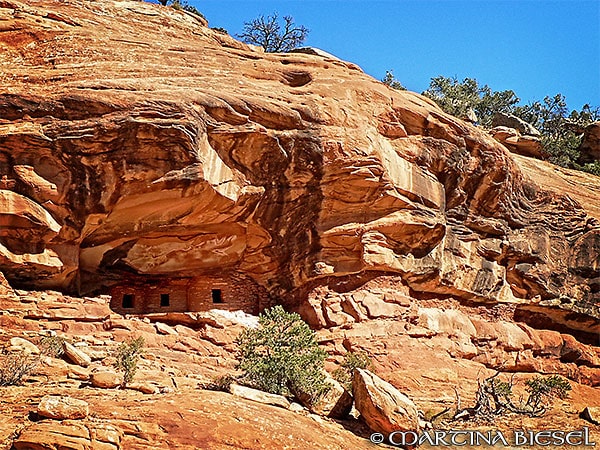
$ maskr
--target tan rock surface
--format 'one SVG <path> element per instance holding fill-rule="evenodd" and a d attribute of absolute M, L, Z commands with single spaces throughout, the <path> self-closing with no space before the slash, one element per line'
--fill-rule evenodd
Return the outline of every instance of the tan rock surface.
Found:
<path fill-rule="evenodd" d="M 251 402 L 227 394 L 197 390 L 200 383 L 235 371 L 234 333 L 248 322 L 209 313 L 170 312 L 141 320 L 111 314 L 107 298 L 70 297 L 53 291 L 27 292 L 37 287 L 76 292 L 104 291 L 114 283 L 149 282 L 165 277 L 235 274 L 249 278 L 319 328 L 319 341 L 331 354 L 327 363 L 333 371 L 347 350 L 364 350 L 374 359 L 376 373 L 407 394 L 423 411 L 454 407 L 456 385 L 465 403 L 474 398 L 478 379 L 500 370 L 523 380 L 537 373 L 559 373 L 574 384 L 570 400 L 558 403 L 543 419 L 502 417 L 496 425 L 502 428 L 554 429 L 557 422 L 573 429 L 589 424 L 578 417 L 585 406 L 598 407 L 597 335 L 600 330 L 598 306 L 600 179 L 511 153 L 480 129 L 445 114 L 430 101 L 414 93 L 394 91 L 362 73 L 355 65 L 325 56 L 302 54 L 265 54 L 211 29 L 190 14 L 144 2 L 0 1 L 0 7 L 0 121 L 0 188 L 4 210 L 0 240 L 0 268 L 15 291 L 0 278 L 0 342 L 16 337 L 35 340 L 50 331 L 90 346 L 90 372 L 112 366 L 111 351 L 133 334 L 144 337 L 150 350 L 142 359 L 139 376 L 162 388 L 154 396 L 131 390 L 82 389 L 64 365 L 44 362 L 24 385 L 2 388 L 0 443 L 17 448 L 76 439 L 75 445 L 90 446 L 93 426 L 63 422 L 56 429 L 26 420 L 30 409 L 45 395 L 72 395 L 88 402 L 96 418 L 123 431 L 122 448 L 270 448 L 324 449 L 371 448 L 366 430 L 355 420 L 341 424 Z M 178 334 L 160 334 L 150 321 L 169 324 Z M 435 320 L 419 320 L 419 309 L 439 310 Z M 590 424 L 594 438 L 600 442 L 600 427 Z"/>
<path fill-rule="evenodd" d="M 37 414 L 42 417 L 46 418 L 62 420 L 69 419 L 82 419 L 88 416 L 89 412 L 89 407 L 87 402 L 73 398 L 48 395 L 42 398 L 37 409 Z"/>
<path fill-rule="evenodd" d="M 31 423 L 26 417 L 45 395 L 69 396 L 88 402 L 93 419 L 78 420 L 87 428 L 112 427 L 122 431 L 121 447 L 129 449 L 265 448 L 274 449 L 294 448 L 299 450 L 330 449 L 340 450 L 373 448 L 368 439 L 370 431 L 359 421 L 349 418 L 341 422 L 263 405 L 219 392 L 204 391 L 198 388 L 218 376 L 235 374 L 236 359 L 234 350 L 212 344 L 203 337 L 202 331 L 176 324 L 178 335 L 163 335 L 137 318 L 123 319 L 130 331 L 119 328 L 107 331 L 100 326 L 87 336 L 72 332 L 65 325 L 75 318 L 47 321 L 22 316 L 32 308 L 44 313 L 45 308 L 65 308 L 68 304 L 84 318 L 87 304 L 105 305 L 109 299 L 67 297 L 55 292 L 18 292 L 18 300 L 0 296 L 0 343 L 7 343 L 13 337 L 24 337 L 35 343 L 53 327 L 56 334 L 77 344 L 86 342 L 90 352 L 114 353 L 120 342 L 142 332 L 147 342 L 136 376 L 138 383 L 160 387 L 160 392 L 149 395 L 130 389 L 95 389 L 69 377 L 69 369 L 80 367 L 44 357 L 33 375 L 25 380 L 23 386 L 2 387 L 0 441 L 9 448 L 22 435 L 24 448 L 32 435 L 21 431 L 30 428 L 34 431 L 45 422 Z M 512 309 L 501 305 L 492 308 L 480 306 L 467 307 L 452 299 L 412 300 L 423 308 L 447 310 L 449 318 L 467 317 L 476 329 L 471 350 L 465 351 L 464 333 L 435 332 L 417 324 L 419 309 L 397 296 L 410 312 L 406 316 L 390 319 L 368 319 L 340 327 L 318 330 L 318 340 L 330 356 L 326 362 L 329 372 L 337 369 L 347 350 L 364 351 L 372 358 L 376 374 L 410 397 L 426 415 L 454 407 L 456 386 L 466 407 L 474 400 L 477 380 L 501 370 L 503 380 L 513 379 L 519 386 L 536 373 L 559 374 L 570 379 L 573 389 L 568 400 L 557 402 L 545 417 L 533 419 L 510 416 L 501 416 L 494 425 L 500 429 L 510 430 L 520 427 L 542 430 L 555 428 L 558 422 L 571 430 L 589 425 L 592 438 L 600 442 L 600 428 L 578 417 L 585 407 L 600 407 L 597 382 L 600 368 L 593 367 L 598 348 L 572 340 L 565 348 L 565 335 L 555 331 L 519 326 L 527 336 L 522 345 L 504 346 L 498 329 L 511 321 Z M 37 442 L 70 442 L 78 432 L 85 433 L 78 445 L 90 445 L 85 430 L 69 421 L 55 422 L 52 432 L 45 424 L 36 435 Z M 88 372 L 105 370 L 113 365 L 114 358 L 107 357 L 93 362 L 80 376 L 85 382 Z M 369 281 L 366 286 L 375 292 L 374 282 L 386 293 L 392 276 Z M 481 328 L 480 323 L 487 323 L 490 328 Z M 104 320 L 98 317 L 90 325 Z"/>
<path fill-rule="evenodd" d="M 118 450 L 122 448 L 121 443 L 122 433 L 113 426 L 93 423 L 85 424 L 77 421 L 49 422 L 45 421 L 36 423 L 25 429 L 14 443 L 14 450 L 21 450 L 67 449 L 80 450 L 92 449 L 103 450 Z"/>
<path fill-rule="evenodd" d="M 290 402 L 284 396 L 275 394 L 268 393 L 266 392 L 233 383 L 230 387 L 230 392 L 235 396 L 265 404 L 288 409 L 290 408 Z"/>
<path fill-rule="evenodd" d="M 393 386 L 367 370 L 356 369 L 353 378 L 353 390 L 355 397 L 355 406 L 371 430 L 387 435 L 395 431 L 409 431 L 420 432 L 417 406 L 405 395 L 399 391 Z"/>
<path fill-rule="evenodd" d="M 32 1 L 7 3 L 3 10 L 4 24 L 11 32 L 3 37 L 0 66 L 8 92 L 0 96 L 0 177 L 14 224 L 0 242 L 5 249 L 0 268 L 16 286 L 52 286 L 73 291 L 98 289 L 117 282 L 220 273 L 247 276 L 275 297 L 283 295 L 300 309 L 314 286 L 375 271 L 393 274 L 415 292 L 455 296 L 469 301 L 508 302 L 571 297 L 557 308 L 597 317 L 596 272 L 580 269 L 598 263 L 593 243 L 600 224 L 585 213 L 596 209 L 597 195 L 583 207 L 568 196 L 574 189 L 555 188 L 561 176 L 549 183 L 528 181 L 506 149 L 482 130 L 443 113 L 432 102 L 416 94 L 392 90 L 362 73 L 355 65 L 324 56 L 304 54 L 265 54 L 212 30 L 189 14 L 142 2 L 65 3 Z M 325 326 L 351 323 L 364 314 L 382 318 L 400 313 L 394 305 L 369 301 L 355 309 L 356 300 L 334 300 L 322 310 Z M 31 248 L 15 248 L 23 233 L 30 235 Z M 20 219 L 24 207 L 36 221 Z M 589 180 L 589 190 L 598 189 L 597 178 Z M 25 54 L 18 52 L 24 41 L 30 46 Z"/>
<path fill-rule="evenodd" d="M 65 341 L 63 344 L 64 353 L 65 357 L 75 364 L 84 367 L 88 367 L 92 361 L 90 356 L 86 354 L 83 350 L 77 348 L 73 345 Z"/>
<path fill-rule="evenodd" d="M 90 373 L 90 381 L 93 386 L 99 388 L 107 389 L 111 389 L 119 387 L 123 384 L 123 375 L 119 373 L 113 371 L 103 370 L 99 370 L 101 371 Z"/>

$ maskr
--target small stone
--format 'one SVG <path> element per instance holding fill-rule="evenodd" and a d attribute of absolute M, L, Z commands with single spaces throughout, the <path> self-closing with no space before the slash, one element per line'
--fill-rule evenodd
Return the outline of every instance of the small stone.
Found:
<path fill-rule="evenodd" d="M 72 379 L 86 381 L 90 379 L 90 374 L 89 370 L 86 369 L 78 366 L 71 366 L 68 373 L 67 378 Z"/>
<path fill-rule="evenodd" d="M 160 388 L 156 386 L 149 383 L 131 383 L 127 385 L 128 390 L 129 389 L 136 390 L 145 394 L 157 394 L 160 392 Z"/>
<path fill-rule="evenodd" d="M 301 404 L 294 402 L 293 401 L 290 405 L 289 410 L 295 412 L 305 412 L 306 410 Z"/>
<path fill-rule="evenodd" d="M 91 374 L 90 379 L 92 386 L 99 388 L 110 389 L 118 387 L 123 384 L 123 375 L 115 372 L 109 371 L 99 371 Z"/>
<path fill-rule="evenodd" d="M 156 330 L 158 334 L 167 335 L 176 335 L 179 333 L 174 328 L 166 324 L 160 322 L 156 322 L 155 325 Z"/>
<path fill-rule="evenodd" d="M 40 350 L 36 345 L 25 339 L 17 337 L 13 337 L 9 342 L 10 346 L 8 347 L 8 351 L 22 352 L 26 354 L 40 354 Z"/>
<path fill-rule="evenodd" d="M 67 358 L 69 360 L 75 364 L 84 367 L 88 367 L 92 362 L 90 357 L 86 353 L 67 342 L 63 343 L 64 354 Z"/>
<path fill-rule="evenodd" d="M 70 419 L 81 419 L 86 417 L 89 413 L 89 407 L 87 402 L 69 397 L 53 396 L 48 395 L 48 396 L 43 397 L 38 406 L 38 415 L 48 418 L 61 420 Z"/>
<path fill-rule="evenodd" d="M 591 423 L 596 425 L 600 425 L 600 407 L 592 407 L 588 406 L 581 412 L 580 416 L 584 419 Z"/>

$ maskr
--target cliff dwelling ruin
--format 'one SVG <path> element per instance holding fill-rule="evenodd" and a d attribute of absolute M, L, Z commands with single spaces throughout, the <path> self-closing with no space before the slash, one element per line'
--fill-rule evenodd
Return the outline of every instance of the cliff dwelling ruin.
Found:
<path fill-rule="evenodd" d="M 224 277 L 208 276 L 202 276 L 182 278 L 167 278 L 159 279 L 155 278 L 144 281 L 136 280 L 114 286 L 111 290 L 111 310 L 121 314 L 143 314 L 167 312 L 199 312 L 214 309 L 241 310 L 247 313 L 256 315 L 270 305 L 269 296 L 266 290 L 249 278 L 236 275 L 229 275 Z"/>

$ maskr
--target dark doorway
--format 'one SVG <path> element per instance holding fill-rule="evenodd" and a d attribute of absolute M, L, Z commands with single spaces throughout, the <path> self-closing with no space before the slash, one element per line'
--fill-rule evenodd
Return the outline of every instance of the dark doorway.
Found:
<path fill-rule="evenodd" d="M 124 294 L 123 296 L 122 303 L 122 307 L 128 309 L 130 309 L 134 307 L 134 295 L 132 294 Z"/>
<path fill-rule="evenodd" d="M 223 303 L 222 294 L 222 293 L 221 289 L 212 289 L 212 302 L 215 303 Z"/>
<path fill-rule="evenodd" d="M 166 307 L 170 306 L 170 295 L 168 294 L 160 294 L 160 306 L 162 307 Z"/>

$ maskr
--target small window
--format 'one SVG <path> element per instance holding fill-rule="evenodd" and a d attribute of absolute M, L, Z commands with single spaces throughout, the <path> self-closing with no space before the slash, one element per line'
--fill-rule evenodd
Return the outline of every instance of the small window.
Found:
<path fill-rule="evenodd" d="M 134 306 L 134 295 L 132 294 L 124 294 L 123 296 L 122 303 L 122 307 L 128 309 L 133 308 Z"/>
<path fill-rule="evenodd" d="M 222 294 L 221 289 L 212 289 L 212 302 L 215 303 L 223 303 Z"/>
<path fill-rule="evenodd" d="M 170 295 L 168 294 L 160 294 L 160 306 L 162 307 L 166 307 L 170 306 Z"/>

